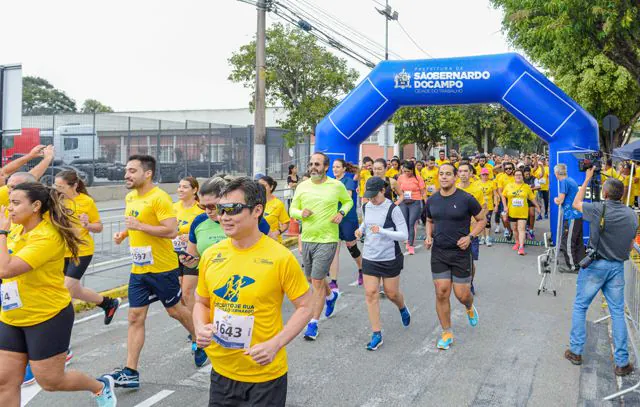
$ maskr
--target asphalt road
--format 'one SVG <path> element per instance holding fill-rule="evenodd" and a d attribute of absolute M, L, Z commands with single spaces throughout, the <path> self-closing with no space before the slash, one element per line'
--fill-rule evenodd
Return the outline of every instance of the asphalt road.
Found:
<path fill-rule="evenodd" d="M 412 313 L 412 325 L 406 329 L 402 326 L 397 308 L 386 299 L 382 303 L 384 345 L 377 352 L 367 352 L 365 347 L 370 335 L 363 290 L 349 285 L 355 277 L 355 267 L 347 252 L 342 250 L 340 284 L 342 294 L 335 317 L 321 321 L 317 342 L 305 342 L 300 335 L 288 346 L 289 370 L 288 406 L 549 406 L 618 405 L 599 402 L 602 397 L 616 390 L 606 324 L 589 325 L 589 340 L 583 368 L 573 366 L 562 357 L 567 345 L 575 280 L 575 275 L 561 275 L 557 282 L 558 296 L 536 295 L 540 279 L 536 271 L 535 261 L 542 248 L 531 248 L 525 257 L 518 256 L 505 244 L 490 248 L 482 247 L 476 280 L 476 303 L 480 318 L 478 327 L 470 327 L 462 306 L 453 301 L 452 316 L 456 341 L 449 351 L 438 351 L 435 347 L 440 331 L 434 307 L 434 292 L 429 269 L 429 253 L 422 248 L 413 256 L 407 256 L 401 284 Z M 117 390 L 120 406 L 207 406 L 209 365 L 199 369 L 194 366 L 185 331 L 156 304 L 151 309 L 147 325 L 147 341 L 141 357 L 141 388 L 137 390 Z M 72 341 L 75 357 L 70 367 L 97 376 L 123 364 L 126 356 L 126 308 L 106 328 L 100 318 L 82 320 L 96 312 L 77 316 Z M 22 389 L 29 406 L 77 406 L 92 405 L 91 396 L 83 393 L 47 393 L 31 387 Z M 592 307 L 588 319 L 592 321 L 603 314 L 598 299 Z M 292 306 L 287 300 L 283 306 L 285 319 L 291 314 Z"/>

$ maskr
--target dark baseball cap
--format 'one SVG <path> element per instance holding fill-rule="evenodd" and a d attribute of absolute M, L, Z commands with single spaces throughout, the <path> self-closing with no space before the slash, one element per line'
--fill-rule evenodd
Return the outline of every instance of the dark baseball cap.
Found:
<path fill-rule="evenodd" d="M 366 183 L 366 188 L 364 194 L 364 198 L 370 199 L 376 196 L 381 190 L 385 188 L 386 184 L 385 180 L 379 177 L 374 176 L 368 179 Z"/>

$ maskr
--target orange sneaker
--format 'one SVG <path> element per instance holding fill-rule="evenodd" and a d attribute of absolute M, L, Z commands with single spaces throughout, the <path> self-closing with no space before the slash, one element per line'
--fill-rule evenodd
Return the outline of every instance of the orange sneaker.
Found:
<path fill-rule="evenodd" d="M 449 331 L 444 331 L 442 334 L 441 339 L 438 341 L 437 346 L 438 349 L 447 350 L 449 349 L 453 342 L 454 338 L 453 333 Z"/>
<path fill-rule="evenodd" d="M 517 251 L 519 248 L 520 247 L 518 243 L 515 243 L 513 247 L 512 246 L 512 250 Z"/>
<path fill-rule="evenodd" d="M 518 254 L 522 256 L 526 255 L 524 248 L 524 246 L 521 246 L 518 251 Z"/>

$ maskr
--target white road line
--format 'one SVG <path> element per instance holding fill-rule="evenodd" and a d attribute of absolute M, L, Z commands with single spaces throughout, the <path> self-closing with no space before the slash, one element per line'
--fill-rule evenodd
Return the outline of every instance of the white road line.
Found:
<path fill-rule="evenodd" d="M 21 407 L 25 407 L 41 390 L 41 387 L 36 383 L 33 384 L 28 386 L 26 386 L 21 388 Z"/>
<path fill-rule="evenodd" d="M 75 321 L 74 320 L 74 325 L 75 325 L 89 321 L 100 317 L 104 315 L 104 313 L 102 312 L 98 312 L 96 313 L 88 316 Z M 127 302 L 128 303 L 121 304 L 118 309 L 121 309 L 129 307 L 129 303 Z"/>
<path fill-rule="evenodd" d="M 135 407 L 149 407 L 164 399 L 174 393 L 174 391 L 167 390 L 163 390 L 151 397 L 136 405 Z"/>

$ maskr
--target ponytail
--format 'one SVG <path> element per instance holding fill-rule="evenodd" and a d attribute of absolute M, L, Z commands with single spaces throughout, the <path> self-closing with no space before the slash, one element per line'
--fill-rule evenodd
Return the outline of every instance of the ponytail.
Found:
<path fill-rule="evenodd" d="M 76 192 L 84 194 L 90 196 L 90 195 L 84 182 L 78 175 L 76 171 L 72 170 L 63 170 L 55 175 L 55 178 L 59 178 L 63 180 L 67 185 L 72 186 L 76 185 Z"/>

